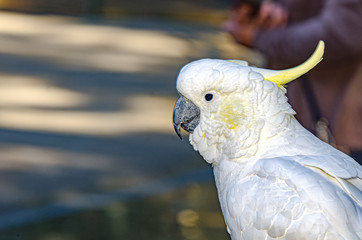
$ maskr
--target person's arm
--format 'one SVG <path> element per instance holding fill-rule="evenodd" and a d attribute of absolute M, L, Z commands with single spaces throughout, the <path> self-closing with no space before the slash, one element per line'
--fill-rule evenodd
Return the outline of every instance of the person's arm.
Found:
<path fill-rule="evenodd" d="M 319 40 L 324 40 L 326 47 L 323 63 L 347 60 L 360 56 L 362 51 L 362 1 L 356 0 L 347 0 L 343 1 L 331 0 L 326 2 L 326 4 L 319 15 L 311 19 L 294 24 L 289 25 L 285 28 L 266 30 L 261 29 L 256 32 L 252 47 L 259 50 L 267 57 L 268 61 L 281 68 L 289 67 L 300 63 L 308 57 L 315 47 Z"/>

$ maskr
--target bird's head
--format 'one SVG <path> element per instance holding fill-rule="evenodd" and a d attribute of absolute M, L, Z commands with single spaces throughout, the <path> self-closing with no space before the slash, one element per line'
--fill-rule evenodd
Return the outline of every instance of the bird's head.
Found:
<path fill-rule="evenodd" d="M 177 101 L 174 109 L 173 122 L 176 133 L 181 138 L 180 127 L 190 133 L 190 143 L 196 148 L 207 162 L 214 163 L 222 158 L 235 159 L 243 157 L 251 157 L 257 153 L 259 140 L 263 134 L 270 137 L 274 135 L 292 119 L 294 113 L 286 99 L 284 85 L 310 70 L 320 61 L 323 54 L 324 45 L 321 41 L 313 55 L 304 63 L 294 68 L 280 71 L 257 68 L 248 66 L 247 62 L 235 60 L 204 59 L 192 62 L 182 68 L 177 79 L 177 87 L 180 97 Z"/>

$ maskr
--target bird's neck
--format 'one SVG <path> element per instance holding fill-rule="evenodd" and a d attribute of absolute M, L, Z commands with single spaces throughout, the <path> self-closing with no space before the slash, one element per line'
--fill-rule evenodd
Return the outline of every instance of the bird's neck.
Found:
<path fill-rule="evenodd" d="M 194 133 L 190 136 L 190 141 L 196 150 L 200 152 L 200 153 L 207 162 L 215 165 L 222 161 L 226 161 L 237 162 L 242 164 L 254 161 L 268 155 L 268 152 L 275 148 L 283 146 L 288 146 L 292 140 L 294 132 L 298 129 L 302 128 L 293 115 L 283 113 L 279 113 L 267 120 L 255 120 L 253 127 L 240 126 L 236 129 L 223 129 L 220 133 L 212 132 L 212 128 L 207 126 L 201 121 L 199 126 L 195 129 Z"/>
<path fill-rule="evenodd" d="M 223 186 L 228 185 L 228 183 L 233 182 L 235 178 L 241 178 L 251 172 L 256 162 L 261 159 L 279 157 L 277 156 L 289 155 L 291 156 L 301 154 L 297 151 L 302 151 L 306 149 L 304 148 L 298 150 L 295 146 L 295 141 L 299 141 L 296 138 L 296 134 L 302 138 L 306 137 L 310 137 L 311 134 L 304 129 L 293 116 L 288 115 L 278 126 L 268 126 L 272 123 L 265 123 L 265 125 L 260 132 L 258 140 L 254 145 L 253 149 L 256 148 L 256 152 L 252 155 L 245 155 L 234 159 L 225 157 L 222 161 L 217 161 L 214 165 L 214 172 L 216 184 L 219 191 L 223 190 Z M 314 145 L 318 145 L 317 140 Z M 301 140 L 304 143 L 308 141 Z M 233 140 L 237 142 L 237 139 Z M 246 153 L 251 153 L 250 151 Z"/>

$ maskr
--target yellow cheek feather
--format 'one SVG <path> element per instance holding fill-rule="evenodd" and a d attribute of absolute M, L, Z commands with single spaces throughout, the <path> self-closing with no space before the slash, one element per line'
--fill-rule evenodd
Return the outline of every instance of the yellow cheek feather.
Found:
<path fill-rule="evenodd" d="M 219 110 L 220 119 L 228 129 L 237 129 L 240 124 L 241 119 L 244 117 L 241 106 L 236 105 L 234 101 L 225 101 L 221 106 Z"/>

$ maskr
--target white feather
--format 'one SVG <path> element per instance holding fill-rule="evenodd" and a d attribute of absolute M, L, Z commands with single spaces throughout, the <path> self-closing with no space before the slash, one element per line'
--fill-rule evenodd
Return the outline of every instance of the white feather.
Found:
<path fill-rule="evenodd" d="M 178 78 L 177 90 L 200 108 L 201 114 L 200 123 L 190 137 L 190 142 L 208 162 L 213 164 L 216 184 L 222 211 L 232 239 L 236 240 L 249 239 L 253 240 L 264 239 L 338 239 L 353 240 L 362 239 L 362 167 L 350 157 L 319 140 L 301 126 L 293 116 L 294 112 L 288 103 L 283 90 L 273 83 L 262 80 L 262 76 L 243 63 L 242 65 L 227 61 L 206 59 L 194 62 L 184 67 Z M 211 90 L 219 97 L 213 102 L 207 102 L 203 99 L 204 93 Z"/>

